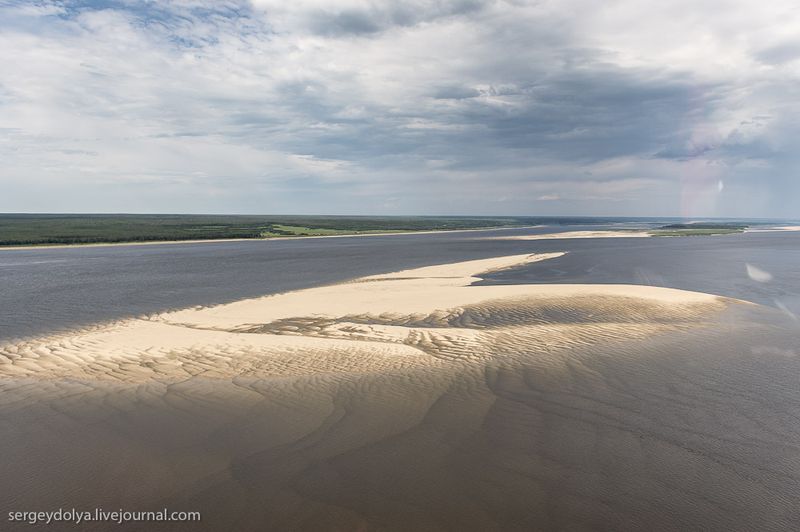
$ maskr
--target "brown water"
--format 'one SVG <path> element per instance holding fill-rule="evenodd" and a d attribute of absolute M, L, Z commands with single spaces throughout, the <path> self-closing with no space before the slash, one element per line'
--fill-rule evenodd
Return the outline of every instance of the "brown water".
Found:
<path fill-rule="evenodd" d="M 429 357 L 419 364 L 398 359 L 377 372 L 332 367 L 281 374 L 255 371 L 229 378 L 153 378 L 140 383 L 104 379 L 0 378 L 0 465 L 2 518 L 10 511 L 68 509 L 199 510 L 202 523 L 90 524 L 84 530 L 797 530 L 800 526 L 800 329 L 793 317 L 775 308 L 726 302 L 725 308 L 651 306 L 624 299 L 573 298 L 564 300 L 486 302 L 411 322 L 407 318 L 382 316 L 380 324 L 461 328 L 469 342 L 424 338 L 417 343 Z M 287 326 L 317 328 L 325 325 L 306 321 Z M 73 526 L 55 524 L 49 530 L 75 530 Z M 242 334 L 281 333 L 275 328 Z M 365 324 L 376 317 L 348 318 Z M 28 524 L 0 528 L 28 530 Z"/>

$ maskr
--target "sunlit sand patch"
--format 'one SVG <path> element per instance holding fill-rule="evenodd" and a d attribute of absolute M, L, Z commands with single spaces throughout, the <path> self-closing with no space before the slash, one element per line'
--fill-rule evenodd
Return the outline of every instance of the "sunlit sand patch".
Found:
<path fill-rule="evenodd" d="M 769 309 L 707 294 L 642 286 L 610 285 L 473 285 L 484 273 L 561 255 L 518 255 L 430 267 L 367 277 L 336 285 L 96 325 L 75 331 L 2 344 L 0 370 L 0 473 L 13 488 L 0 497 L 2 509 L 51 507 L 180 508 L 203 511 L 203 523 L 190 530 L 439 530 L 636 529 L 661 528 L 755 529 L 770 515 L 792 520 L 798 474 L 794 412 L 797 400 L 794 332 L 773 326 Z"/>
<path fill-rule="evenodd" d="M 227 378 L 238 376 L 293 376 L 319 373 L 354 374 L 440 365 L 446 362 L 464 362 L 513 356 L 508 349 L 498 349 L 498 343 L 511 332 L 524 341 L 524 351 L 529 354 L 621 339 L 642 339 L 659 332 L 697 326 L 726 305 L 726 300 L 713 295 L 647 286 L 609 285 L 527 285 L 471 286 L 482 274 L 561 256 L 561 253 L 504 257 L 427 267 L 361 278 L 351 282 L 252 299 L 212 307 L 187 309 L 138 319 L 125 320 L 58 335 L 36 338 L 0 346 L 0 375 L 8 377 L 98 379 L 125 382 L 167 381 L 192 377 Z"/>
<path fill-rule="evenodd" d="M 757 227 L 753 228 L 747 228 L 744 232 L 751 232 L 755 233 L 766 232 L 777 232 L 790 231 L 788 232 L 800 231 L 800 226 L 778 226 L 774 227 L 762 228 Z"/>
<path fill-rule="evenodd" d="M 617 231 L 611 230 L 606 231 L 599 230 L 597 231 L 568 231 L 556 233 L 505 236 L 491 237 L 485 237 L 486 239 L 499 240 L 541 240 L 564 239 L 612 238 L 640 238 L 653 236 L 646 231 L 632 230 L 621 230 Z"/>

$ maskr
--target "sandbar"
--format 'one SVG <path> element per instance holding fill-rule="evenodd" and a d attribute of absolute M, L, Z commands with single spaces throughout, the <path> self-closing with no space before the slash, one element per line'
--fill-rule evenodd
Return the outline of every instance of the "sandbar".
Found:
<path fill-rule="evenodd" d="M 599 238 L 639 238 L 652 236 L 647 231 L 631 230 L 599 230 L 597 231 L 568 231 L 556 233 L 525 235 L 520 235 L 493 237 L 488 237 L 493 239 L 510 240 L 539 240 L 562 239 L 576 239 Z"/>
<path fill-rule="evenodd" d="M 425 267 L 359 278 L 347 282 L 213 306 L 188 308 L 0 343 L 0 472 L 9 488 L 0 495 L 0 510 L 69 508 L 180 509 L 202 512 L 202 523 L 134 523 L 119 530 L 476 530 L 597 530 L 757 529 L 767 521 L 788 530 L 800 519 L 796 509 L 799 469 L 795 411 L 798 404 L 796 331 L 778 323 L 779 312 L 710 294 L 647 286 L 615 285 L 506 285 L 474 284 L 488 273 L 560 257 L 561 253 L 517 255 Z M 109 523 L 86 523 L 81 529 L 107 531 Z"/>
<path fill-rule="evenodd" d="M 517 255 L 426 267 L 355 279 L 349 282 L 245 300 L 222 305 L 192 308 L 97 325 L 65 333 L 0 344 L 0 376 L 93 379 L 141 382 L 151 378 L 176 379 L 199 376 L 225 378 L 240 375 L 272 376 L 327 371 L 334 367 L 354 372 L 382 371 L 393 365 L 405 366 L 432 363 L 432 359 L 459 358 L 453 354 L 461 348 L 463 360 L 492 357 L 491 349 L 476 350 L 472 347 L 489 337 L 490 314 L 481 318 L 489 321 L 480 328 L 472 327 L 475 317 L 491 307 L 520 308 L 519 324 L 539 333 L 533 346 L 546 351 L 554 345 L 568 345 L 624 332 L 624 338 L 642 337 L 677 326 L 660 318 L 673 316 L 685 326 L 701 315 L 722 309 L 730 300 L 715 295 L 649 286 L 568 284 L 472 286 L 483 274 L 559 257 L 564 253 Z M 581 308 L 574 320 L 553 324 L 543 317 L 554 308 L 569 307 Z M 581 312 L 608 317 L 600 323 L 583 323 Z"/>

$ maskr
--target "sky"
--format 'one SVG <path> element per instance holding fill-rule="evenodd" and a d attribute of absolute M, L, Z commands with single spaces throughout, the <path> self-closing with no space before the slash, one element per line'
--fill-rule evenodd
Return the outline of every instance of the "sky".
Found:
<path fill-rule="evenodd" d="M 648 0 L 334 0 L 0 1 L 0 212 L 102 212 L 316 214 L 568 215 L 800 218 L 800 5 L 796 1 Z"/>

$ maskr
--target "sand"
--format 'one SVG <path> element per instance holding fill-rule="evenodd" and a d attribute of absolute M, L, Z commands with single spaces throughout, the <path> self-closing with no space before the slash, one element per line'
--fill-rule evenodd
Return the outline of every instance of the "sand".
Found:
<path fill-rule="evenodd" d="M 352 282 L 251 299 L 213 307 L 189 309 L 91 327 L 61 335 L 39 338 L 0 346 L 0 375 L 20 377 L 109 379 L 130 382 L 191 377 L 274 376 L 345 368 L 346 372 L 381 371 L 396 364 L 405 367 L 419 362 L 406 359 L 455 356 L 435 351 L 429 344 L 444 343 L 453 349 L 468 349 L 480 331 L 469 327 L 459 327 L 464 308 L 491 305 L 557 306 L 570 299 L 606 313 L 611 306 L 624 317 L 630 313 L 616 308 L 626 306 L 638 313 L 646 307 L 652 312 L 683 312 L 685 320 L 724 306 L 724 298 L 702 293 L 644 286 L 612 285 L 576 285 L 470 286 L 483 274 L 562 256 L 563 252 L 533 255 L 519 255 L 421 268 L 357 279 Z M 621 324 L 614 322 L 594 326 L 537 324 L 539 349 L 585 341 L 582 336 L 617 331 Z M 624 325 L 627 337 L 641 337 L 673 326 L 643 321 Z M 465 358 L 479 356 L 476 352 L 463 352 Z"/>
<path fill-rule="evenodd" d="M 599 230 L 597 231 L 568 231 L 556 233 L 493 237 L 489 237 L 494 239 L 511 240 L 539 240 L 562 239 L 606 238 L 639 238 L 652 236 L 647 231 L 629 230 L 622 230 L 618 231 L 610 230 Z"/>
<path fill-rule="evenodd" d="M 777 227 L 761 228 L 749 228 L 744 231 L 746 232 L 767 232 L 790 231 L 800 231 L 800 226 L 775 226 Z"/>
<path fill-rule="evenodd" d="M 181 509 L 202 511 L 202 525 L 158 524 L 119 526 L 120 530 L 567 530 L 790 529 L 799 526 L 800 443 L 797 328 L 769 309 L 713 295 L 645 286 L 613 285 L 472 285 L 482 274 L 562 255 L 552 253 L 514 256 L 421 268 L 361 278 L 346 283 L 96 325 L 66 333 L 12 341 L 0 345 L 0 473 L 7 487 L 0 496 L 0 510 L 70 508 Z M 89 524 L 87 530 L 107 530 L 109 525 Z"/>

